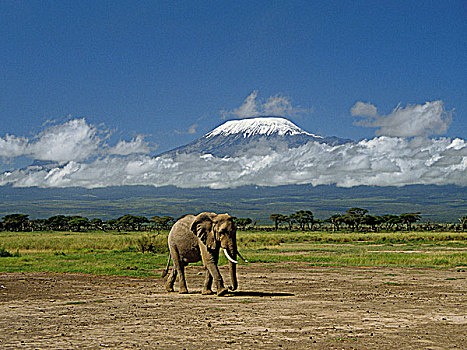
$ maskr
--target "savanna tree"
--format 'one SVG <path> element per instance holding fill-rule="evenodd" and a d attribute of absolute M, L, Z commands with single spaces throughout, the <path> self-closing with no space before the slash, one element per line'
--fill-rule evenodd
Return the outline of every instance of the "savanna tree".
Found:
<path fill-rule="evenodd" d="M 314 217 L 312 212 L 308 210 L 300 210 L 295 213 L 291 215 L 291 217 L 299 226 L 301 230 L 305 230 L 305 228 L 312 229 L 314 221 Z"/>
<path fill-rule="evenodd" d="M 89 221 L 88 218 L 83 217 L 79 216 L 72 216 L 68 221 L 68 225 L 71 230 L 79 232 L 85 230 L 86 230 L 89 225 Z"/>
<path fill-rule="evenodd" d="M 363 218 L 368 212 L 368 210 L 362 208 L 354 207 L 347 210 L 347 216 L 345 219 L 346 223 L 354 230 L 357 231 L 362 223 Z"/>
<path fill-rule="evenodd" d="M 116 223 L 119 227 L 120 229 L 134 231 L 141 231 L 141 227 L 143 223 L 146 223 L 150 221 L 145 217 L 141 216 L 136 216 L 128 214 L 125 215 L 118 218 Z"/>
<path fill-rule="evenodd" d="M 270 215 L 270 221 L 271 219 L 274 223 L 275 230 L 277 231 L 279 227 L 280 223 L 284 222 L 286 217 L 282 214 L 276 213 Z"/>
<path fill-rule="evenodd" d="M 162 230 L 169 230 L 175 222 L 174 218 L 170 216 L 164 216 L 162 217 L 158 216 L 154 216 L 149 220 L 155 227 L 158 232 Z"/>
<path fill-rule="evenodd" d="M 406 225 L 408 231 L 412 230 L 411 229 L 411 225 L 421 219 L 420 212 L 416 213 L 406 213 L 402 214 L 399 216 L 402 222 L 402 223 Z"/>
<path fill-rule="evenodd" d="M 236 226 L 241 230 L 245 231 L 247 226 L 251 224 L 253 222 L 251 218 L 235 218 L 234 221 Z"/>
<path fill-rule="evenodd" d="M 461 229 L 463 230 L 467 229 L 467 214 L 466 216 L 460 217 L 459 220 L 461 225 Z"/>
<path fill-rule="evenodd" d="M 28 227 L 30 222 L 29 221 L 29 215 L 21 214 L 9 214 L 2 218 L 2 225 L 5 230 L 10 231 L 25 231 Z"/>
<path fill-rule="evenodd" d="M 339 231 L 343 222 L 344 222 L 344 215 L 340 214 L 335 214 L 323 221 L 330 223 L 332 227 L 332 231 L 335 232 L 336 230 Z"/>
<path fill-rule="evenodd" d="M 382 217 L 374 215 L 366 215 L 362 217 L 361 222 L 361 223 L 365 225 L 370 226 L 372 231 L 377 231 L 378 229 L 378 227 L 383 221 Z"/>
<path fill-rule="evenodd" d="M 46 220 L 48 228 L 51 230 L 60 231 L 64 231 L 69 229 L 68 223 L 70 218 L 63 215 L 57 215 L 51 217 Z"/>

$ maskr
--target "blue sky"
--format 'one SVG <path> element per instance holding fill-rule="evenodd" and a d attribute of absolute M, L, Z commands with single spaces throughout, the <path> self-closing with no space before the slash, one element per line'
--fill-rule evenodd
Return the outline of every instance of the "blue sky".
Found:
<path fill-rule="evenodd" d="M 154 154 L 185 144 L 213 129 L 227 119 L 241 116 L 238 112 L 249 98 L 260 111 L 267 101 L 286 102 L 285 116 L 307 131 L 325 136 L 337 136 L 356 140 L 371 139 L 378 135 L 465 138 L 467 131 L 467 3 L 462 1 L 163 1 L 0 1 L 0 75 L 2 79 L 0 98 L 0 154 L 3 158 L 2 172 L 13 165 L 4 155 L 16 149 L 16 166 L 22 158 L 61 161 L 82 161 L 106 142 L 107 154 L 126 155 L 139 147 Z M 44 154 L 56 140 L 51 135 L 65 137 L 74 132 L 77 143 L 47 158 Z M 430 124 L 417 125 L 426 108 L 436 114 Z M 75 159 L 68 159 L 63 153 L 75 153 L 81 141 L 86 140 Z M 400 129 L 412 128 L 412 118 L 418 129 L 406 135 Z M 28 148 L 27 152 L 18 151 L 23 146 Z"/>
<path fill-rule="evenodd" d="M 456 109 L 447 136 L 465 137 L 467 129 L 467 90 L 465 65 L 467 61 L 467 3 L 463 1 L 383 2 L 363 1 L 28 1 L 1 1 L 0 6 L 0 32 L 2 91 L 0 95 L 1 134 L 29 135 L 36 132 L 47 120 L 64 121 L 70 116 L 86 118 L 92 124 L 105 123 L 107 128 L 114 130 L 114 137 L 126 138 L 143 133 L 162 150 L 171 148 L 203 134 L 222 122 L 220 111 L 235 109 L 254 89 L 262 99 L 279 94 L 288 97 L 293 105 L 312 110 L 290 118 L 306 130 L 316 133 L 358 139 L 373 137 L 374 130 L 355 126 L 349 109 L 358 101 L 373 103 L 385 115 L 398 105 L 422 104 L 428 101 L 442 100 L 448 110 Z M 185 132 L 197 123 L 196 134 L 176 134 L 174 130 Z"/>

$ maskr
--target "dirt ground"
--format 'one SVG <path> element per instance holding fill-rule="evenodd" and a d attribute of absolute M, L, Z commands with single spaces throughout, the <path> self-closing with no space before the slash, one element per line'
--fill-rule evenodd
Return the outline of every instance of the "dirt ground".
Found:
<path fill-rule="evenodd" d="M 187 267 L 187 278 L 190 294 L 165 293 L 162 278 L 134 278 L 94 276 L 74 274 L 0 273 L 0 349 L 98 349 L 102 348 L 175 349 L 437 349 L 465 349 L 467 345 L 467 269 L 351 268 L 330 268 L 314 267 L 299 263 L 287 264 L 253 264 L 238 266 L 240 290 L 225 297 L 205 296 L 200 294 L 203 278 L 200 267 Z M 223 275 L 228 276 L 227 269 L 222 267 Z"/>

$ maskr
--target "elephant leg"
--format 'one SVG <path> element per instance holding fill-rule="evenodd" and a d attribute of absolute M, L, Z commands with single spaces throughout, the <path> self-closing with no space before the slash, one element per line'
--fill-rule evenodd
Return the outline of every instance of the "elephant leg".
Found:
<path fill-rule="evenodd" d="M 166 287 L 167 292 L 174 292 L 173 286 L 176 279 L 177 274 L 177 270 L 173 267 L 171 272 L 169 275 L 165 284 L 165 289 Z"/>
<path fill-rule="evenodd" d="M 182 261 L 179 265 L 179 293 L 182 294 L 188 294 L 188 290 L 187 288 L 184 270 L 185 268 L 185 266 Z"/>
<path fill-rule="evenodd" d="M 206 269 L 204 285 L 202 293 L 204 295 L 209 295 L 213 294 L 212 287 L 213 278 L 212 277 L 208 270 Z"/>
<path fill-rule="evenodd" d="M 217 264 L 218 260 L 218 252 L 214 251 L 208 252 L 206 248 L 201 249 L 202 257 L 203 257 L 203 261 L 210 275 L 214 280 L 216 285 L 217 291 L 217 296 L 221 296 L 227 293 L 229 289 L 225 288 L 223 280 L 218 268 Z"/>
<path fill-rule="evenodd" d="M 181 259 L 178 251 L 175 247 L 175 249 L 171 250 L 171 254 L 172 254 L 174 270 L 175 272 L 173 277 L 174 281 L 177 274 L 178 272 L 179 278 L 179 293 L 182 294 L 186 294 L 189 292 L 188 291 L 185 278 L 184 269 L 185 266 L 183 261 Z"/>

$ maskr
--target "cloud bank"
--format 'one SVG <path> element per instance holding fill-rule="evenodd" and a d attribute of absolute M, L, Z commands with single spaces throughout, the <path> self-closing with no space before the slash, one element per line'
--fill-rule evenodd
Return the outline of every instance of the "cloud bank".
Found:
<path fill-rule="evenodd" d="M 439 185 L 454 184 L 467 187 L 467 144 L 465 140 L 444 138 L 435 139 L 419 138 L 407 139 L 383 136 L 372 139 L 333 147 L 325 144 L 311 143 L 290 150 L 284 145 L 273 150 L 267 145 L 260 142 L 244 154 L 229 158 L 219 158 L 209 155 L 183 154 L 171 159 L 169 156 L 153 157 L 133 154 L 125 157 L 108 155 L 89 162 L 70 161 L 65 164 L 49 168 L 35 167 L 0 174 L 0 185 L 9 184 L 20 187 L 36 186 L 43 187 L 65 187 L 76 186 L 88 188 L 127 185 L 142 185 L 161 186 L 172 185 L 184 188 L 204 187 L 217 188 L 226 188 L 247 185 L 273 186 L 292 184 L 310 184 L 315 185 L 334 184 L 344 187 L 350 187 L 359 185 L 398 186 L 413 184 L 435 184 Z"/>
<path fill-rule="evenodd" d="M 31 138 L 9 135 L 0 138 L 0 156 L 5 160 L 23 156 L 36 160 L 44 160 L 50 162 L 46 166 L 34 165 L 0 174 L 0 185 L 11 185 L 17 187 L 77 187 L 94 188 L 127 185 L 175 186 L 185 188 L 208 187 L 218 189 L 249 185 L 272 186 L 296 184 L 328 185 L 333 184 L 346 188 L 359 185 L 396 186 L 415 184 L 456 185 L 467 187 L 467 143 L 465 139 L 444 137 L 426 138 L 427 131 L 435 129 L 439 131 L 449 124 L 451 116 L 444 108 L 441 100 L 420 105 L 409 106 L 405 108 L 397 107 L 390 115 L 380 116 L 373 105 L 361 102 L 353 106 L 351 114 L 365 116 L 367 122 L 380 127 L 379 133 L 386 134 L 367 140 L 335 146 L 312 142 L 290 150 L 285 143 L 272 145 L 263 141 L 258 141 L 248 150 L 230 157 L 219 158 L 211 155 L 181 154 L 174 157 L 167 155 L 154 157 L 149 154 L 150 148 L 144 137 L 139 135 L 128 141 L 122 140 L 112 146 L 108 144 L 109 132 L 99 127 L 88 124 L 85 119 L 74 119 L 59 125 L 51 126 Z M 257 111 L 256 96 L 251 97 L 238 110 Z M 270 108 L 266 101 L 260 108 Z M 411 124 L 407 125 L 405 120 L 411 120 Z M 281 105 L 273 103 L 274 108 Z"/>

